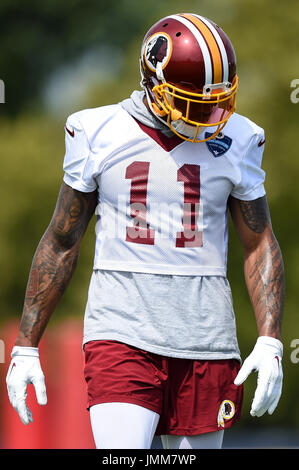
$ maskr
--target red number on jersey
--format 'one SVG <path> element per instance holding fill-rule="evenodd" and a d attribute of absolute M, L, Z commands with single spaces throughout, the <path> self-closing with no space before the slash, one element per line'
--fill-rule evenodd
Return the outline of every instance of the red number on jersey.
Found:
<path fill-rule="evenodd" d="M 203 245 L 202 240 L 202 232 L 197 229 L 197 221 L 199 213 L 200 195 L 200 165 L 185 164 L 177 171 L 177 179 L 184 183 L 184 203 L 182 224 L 184 228 L 184 232 L 177 232 L 176 241 L 176 247 L 199 247 Z"/>
<path fill-rule="evenodd" d="M 154 244 L 155 230 L 150 228 L 146 221 L 146 209 L 147 187 L 150 162 L 134 162 L 127 167 L 125 177 L 132 180 L 130 195 L 130 202 L 131 216 L 134 220 L 134 227 L 126 227 L 126 241 L 144 244 Z M 199 247 L 203 245 L 202 240 L 202 232 L 197 229 L 197 221 L 199 213 L 200 197 L 200 165 L 185 164 L 177 171 L 177 181 L 184 183 L 184 200 L 182 224 L 184 229 L 183 232 L 177 232 L 176 237 L 176 247 Z"/>
<path fill-rule="evenodd" d="M 131 186 L 130 199 L 131 216 L 134 220 L 134 227 L 126 227 L 126 241 L 137 243 L 154 245 L 154 241 L 155 231 L 149 228 L 148 224 L 146 222 L 146 205 L 147 189 L 149 168 L 150 162 L 137 162 L 139 161 L 131 163 L 127 168 L 125 177 L 132 180 Z"/>

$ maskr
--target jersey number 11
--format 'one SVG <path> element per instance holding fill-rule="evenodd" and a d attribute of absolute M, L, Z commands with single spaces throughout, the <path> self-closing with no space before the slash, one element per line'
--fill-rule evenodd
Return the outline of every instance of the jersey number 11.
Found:
<path fill-rule="evenodd" d="M 126 227 L 126 241 L 141 244 L 154 245 L 155 241 L 155 230 L 150 228 L 146 220 L 147 205 L 146 207 L 148 178 L 150 163 L 148 162 L 135 161 L 126 168 L 126 178 L 131 180 L 130 202 L 131 216 L 134 219 L 132 227 Z M 177 170 L 177 181 L 184 183 L 184 199 L 182 221 L 183 231 L 176 233 L 176 247 L 180 248 L 189 247 L 199 247 L 203 245 L 202 240 L 202 231 L 198 231 L 197 222 L 199 213 L 200 199 L 200 165 L 189 164 L 185 164 Z"/>

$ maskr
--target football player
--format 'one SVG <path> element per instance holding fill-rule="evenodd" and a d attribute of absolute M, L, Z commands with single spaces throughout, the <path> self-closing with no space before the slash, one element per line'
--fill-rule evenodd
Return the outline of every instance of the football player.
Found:
<path fill-rule="evenodd" d="M 64 162 L 64 178 L 53 217 L 36 251 L 31 268 L 20 327 L 7 376 L 9 399 L 25 425 L 33 420 L 26 403 L 27 383 L 34 383 L 38 402 L 42 405 L 46 403 L 46 390 L 39 358 L 39 342 L 47 324 L 74 272 L 83 235 L 95 211 L 97 215 L 95 256 L 84 320 L 85 379 L 87 384 L 87 401 L 96 448 L 150 448 L 154 434 L 161 436 L 164 448 L 221 448 L 224 430 L 232 426 L 241 416 L 243 383 L 252 371 L 258 371 L 257 386 L 250 415 L 259 417 L 275 410 L 281 394 L 283 348 L 280 331 L 284 297 L 284 269 L 279 245 L 273 233 L 264 186 L 265 174 L 261 167 L 265 138 L 263 129 L 250 120 L 234 112 L 238 82 L 235 53 L 230 40 L 221 28 L 212 21 L 196 14 L 174 14 L 159 20 L 146 34 L 141 48 L 140 65 L 142 90 L 135 90 L 130 97 L 119 103 L 76 112 L 67 119 L 65 128 L 66 150 Z M 231 291 L 226 271 L 229 211 L 243 247 L 245 277 L 257 325 L 258 337 L 251 353 L 241 366 Z"/>

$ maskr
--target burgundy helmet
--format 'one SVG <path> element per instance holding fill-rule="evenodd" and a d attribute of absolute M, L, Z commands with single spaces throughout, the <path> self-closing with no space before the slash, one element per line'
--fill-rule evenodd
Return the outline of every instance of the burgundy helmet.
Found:
<path fill-rule="evenodd" d="M 195 142 L 202 142 L 212 138 L 223 129 L 229 118 L 234 111 L 238 79 L 236 72 L 236 59 L 234 50 L 230 40 L 221 28 L 213 22 L 203 17 L 193 14 L 176 14 L 165 17 L 152 26 L 146 34 L 142 43 L 140 65 L 142 79 L 141 84 L 145 91 L 149 106 L 155 116 L 169 126 L 171 130 L 183 139 Z M 207 138 L 200 134 L 208 127 L 214 127 L 212 134 Z"/>

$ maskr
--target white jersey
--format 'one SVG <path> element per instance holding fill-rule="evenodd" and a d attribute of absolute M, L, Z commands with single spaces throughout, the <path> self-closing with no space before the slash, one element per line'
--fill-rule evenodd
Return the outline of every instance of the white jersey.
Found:
<path fill-rule="evenodd" d="M 70 116 L 66 124 L 66 153 L 64 163 L 64 182 L 77 190 L 87 192 L 98 190 L 97 227 L 94 269 L 125 271 L 145 273 L 199 276 L 226 276 L 227 252 L 227 200 L 230 195 L 241 200 L 251 200 L 264 196 L 264 172 L 261 168 L 264 136 L 263 130 L 248 119 L 235 113 L 230 118 L 222 133 L 208 142 L 196 143 L 181 140 L 175 136 L 169 139 L 162 136 L 161 132 L 141 125 L 119 104 L 80 111 Z M 213 129 L 207 128 L 206 133 L 212 133 Z"/>

